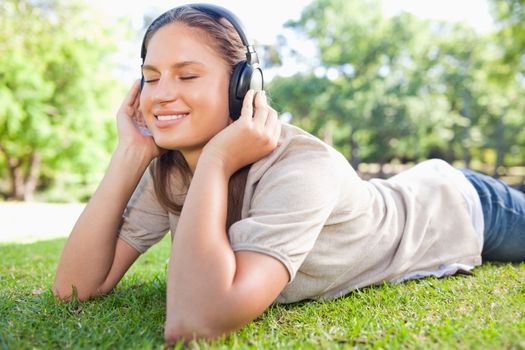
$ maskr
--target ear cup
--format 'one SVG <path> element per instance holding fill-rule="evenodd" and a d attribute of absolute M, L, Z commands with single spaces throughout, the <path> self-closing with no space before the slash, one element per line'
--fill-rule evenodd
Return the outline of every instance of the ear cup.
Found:
<path fill-rule="evenodd" d="M 249 65 L 247 61 L 240 61 L 233 69 L 232 74 L 230 79 L 229 90 L 229 109 L 230 117 L 234 120 L 238 119 L 240 115 L 243 101 L 244 97 L 249 89 L 250 82 L 251 70 Z"/>
<path fill-rule="evenodd" d="M 234 68 L 231 77 L 229 87 L 229 105 L 230 117 L 234 120 L 238 119 L 241 113 L 242 105 L 245 96 L 249 89 L 258 90 L 263 90 L 263 76 L 260 68 L 255 68 L 246 61 L 240 61 Z"/>

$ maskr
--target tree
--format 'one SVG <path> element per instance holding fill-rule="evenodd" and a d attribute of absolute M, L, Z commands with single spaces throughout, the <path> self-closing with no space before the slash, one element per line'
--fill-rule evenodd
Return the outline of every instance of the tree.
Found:
<path fill-rule="evenodd" d="M 123 32 L 103 22 L 102 18 L 79 2 L 54 0 L 42 1 L 18 0 L 4 0 L 0 5 L 0 83 L 0 154 L 6 167 L 10 184 L 7 197 L 19 200 L 31 200 L 39 182 L 53 183 L 59 171 L 72 170 L 87 176 L 101 170 L 113 141 L 114 132 L 107 125 L 112 122 L 102 115 L 112 96 L 108 91 L 116 85 L 111 73 L 113 66 L 111 54 L 115 48 L 115 37 Z"/>
<path fill-rule="evenodd" d="M 515 68 L 520 68 L 523 74 L 525 70 L 525 0 L 491 0 L 495 14 L 494 18 L 498 24 L 497 41 L 504 49 L 504 53 L 502 61 Z"/>
<path fill-rule="evenodd" d="M 430 157 L 444 158 L 450 162 L 461 159 L 468 168 L 474 159 L 495 164 L 495 171 L 508 162 L 523 162 L 525 133 L 522 126 L 525 122 L 524 103 L 520 97 L 525 86 L 523 50 L 509 49 L 501 30 L 496 36 L 481 34 L 462 24 L 422 21 L 407 13 L 386 19 L 382 15 L 378 1 L 336 0 L 316 0 L 306 7 L 298 20 L 289 22 L 288 26 L 305 36 L 318 47 L 319 62 L 310 72 L 287 78 L 276 79 L 270 86 L 275 101 L 294 116 L 293 121 L 318 136 L 333 135 L 334 145 L 347 155 L 353 167 L 357 167 L 360 161 L 385 163 L 395 159 L 415 161 Z M 494 1 L 513 8 L 512 20 L 503 23 L 512 23 L 512 33 L 521 36 L 525 27 L 516 18 L 524 19 L 523 0 Z"/>
<path fill-rule="evenodd" d="M 470 167 L 473 150 L 480 147 L 483 140 L 479 135 L 478 129 L 480 118 L 484 112 L 479 103 L 479 97 L 482 92 L 479 86 L 483 86 L 487 83 L 485 74 L 479 74 L 486 69 L 488 61 L 486 48 L 488 44 L 487 39 L 475 32 L 472 28 L 459 24 L 440 26 L 435 35 L 435 47 L 434 58 L 429 62 L 430 72 L 438 72 L 433 80 L 435 86 L 442 89 L 442 93 L 448 102 L 448 117 L 445 121 L 449 130 L 448 144 L 446 158 L 450 161 L 462 158 L 466 167 Z"/>
<path fill-rule="evenodd" d="M 393 158 L 400 149 L 409 150 L 406 146 L 411 141 L 417 140 L 417 128 L 425 124 L 415 119 L 416 115 L 407 108 L 408 104 L 414 105 L 419 101 L 415 98 L 420 92 L 422 80 L 414 68 L 415 57 L 427 46 L 425 36 L 427 32 L 425 24 L 416 20 L 413 16 L 406 14 L 391 19 L 383 18 L 379 1 L 370 0 L 366 1 L 318 0 L 310 4 L 303 12 L 299 20 L 287 23 L 289 26 L 303 33 L 319 47 L 320 63 L 331 83 L 323 94 L 325 103 L 322 114 L 332 117 L 339 129 L 345 129 L 347 134 L 344 148 L 348 149 L 350 162 L 356 168 L 363 157 L 385 162 Z"/>
<path fill-rule="evenodd" d="M 288 78 L 277 77 L 272 80 L 269 88 L 272 104 L 280 113 L 286 112 L 291 113 L 294 123 L 298 126 L 310 131 L 314 134 L 318 135 L 321 133 L 327 119 L 333 117 L 328 114 L 325 98 L 325 94 L 330 83 L 328 79 L 322 77 L 318 77 L 310 73 L 304 74 L 299 73 Z"/>
<path fill-rule="evenodd" d="M 492 49 L 493 55 L 487 72 L 489 85 L 493 93 L 485 99 L 487 108 L 486 125 L 493 130 L 493 138 L 488 145 L 496 149 L 496 159 L 493 174 L 498 177 L 500 168 L 504 163 L 507 153 L 520 154 L 517 158 L 519 164 L 523 164 L 525 157 L 525 149 L 523 142 L 525 135 L 523 128 L 525 121 L 525 105 L 523 101 L 523 91 L 525 87 L 525 0 L 491 0 L 494 16 L 498 29 L 494 35 Z"/>

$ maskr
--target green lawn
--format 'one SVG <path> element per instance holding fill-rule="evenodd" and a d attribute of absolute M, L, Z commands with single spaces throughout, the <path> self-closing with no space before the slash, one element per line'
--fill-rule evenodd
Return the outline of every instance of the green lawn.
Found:
<path fill-rule="evenodd" d="M 442 279 L 431 278 L 394 285 L 366 288 L 330 302 L 307 302 L 284 306 L 273 306 L 258 319 L 230 337 L 209 343 L 199 342 L 190 344 L 190 349 L 320 349 L 395 349 L 399 348 L 422 349 L 525 349 L 525 263 L 517 264 L 487 264 L 475 270 L 475 276 L 459 276 Z M 64 239 L 24 245 L 0 245 L 0 349 L 62 349 L 67 348 L 164 349 L 162 332 L 164 318 L 166 261 L 169 254 L 169 239 L 164 240 L 145 254 L 132 268 L 114 292 L 106 297 L 83 303 L 74 302 L 67 304 L 55 301 L 50 290 L 55 268 Z"/>

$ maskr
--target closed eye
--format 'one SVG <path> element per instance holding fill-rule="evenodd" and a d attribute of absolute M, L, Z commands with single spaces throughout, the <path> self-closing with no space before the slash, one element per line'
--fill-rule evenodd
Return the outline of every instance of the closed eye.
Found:
<path fill-rule="evenodd" d="M 187 76 L 180 76 L 180 78 L 178 79 L 183 80 L 189 80 L 198 78 L 198 76 L 194 75 L 189 75 Z"/>
<path fill-rule="evenodd" d="M 200 76 L 194 75 L 190 75 L 192 76 L 180 76 L 179 79 L 182 80 L 190 80 L 198 78 Z M 147 83 L 151 83 L 159 81 L 159 79 L 145 79 L 144 82 Z"/>

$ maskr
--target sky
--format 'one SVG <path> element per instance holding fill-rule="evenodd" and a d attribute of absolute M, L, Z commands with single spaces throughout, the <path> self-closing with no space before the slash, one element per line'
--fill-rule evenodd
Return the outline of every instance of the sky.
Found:
<path fill-rule="evenodd" d="M 283 25 L 287 20 L 299 18 L 302 9 L 313 0 L 267 0 L 263 1 L 245 0 L 199 0 L 195 2 L 205 2 L 219 5 L 227 8 L 233 12 L 240 18 L 249 37 L 259 44 L 274 44 L 277 36 L 283 32 Z M 480 32 L 486 32 L 491 30 L 493 25 L 487 0 L 382 0 L 383 11 L 389 17 L 403 11 L 410 12 L 423 19 L 429 19 L 468 23 Z M 157 15 L 173 7 L 181 5 L 191 1 L 147 0 L 130 1 L 126 0 L 90 0 L 89 2 L 110 16 L 126 16 L 132 18 L 134 26 L 138 31 L 142 31 L 143 15 L 147 13 Z M 287 36 L 289 45 L 306 55 L 313 54 L 314 48 L 292 36 Z M 122 57 L 127 57 L 133 52 L 139 52 L 141 38 L 140 34 L 135 43 L 128 43 L 127 47 L 122 47 Z M 279 74 L 288 75 L 293 73 L 294 68 L 289 66 L 283 68 Z M 141 64 L 139 60 L 131 64 Z"/>
<path fill-rule="evenodd" d="M 311 0 L 267 0 L 263 1 L 245 0 L 207 0 L 203 2 L 216 4 L 227 8 L 234 12 L 242 21 L 250 36 L 262 43 L 271 43 L 280 31 L 284 22 L 289 19 L 298 18 L 303 8 L 311 2 Z M 419 17 L 431 19 L 441 19 L 451 21 L 468 23 L 481 31 L 489 30 L 492 24 L 488 6 L 487 0 L 382 0 L 383 9 L 387 15 L 393 15 L 404 10 L 413 13 Z M 188 2 L 177 2 L 166 0 L 131 1 L 127 0 L 91 0 L 90 2 L 105 12 L 113 16 L 126 15 L 132 17 L 139 26 L 142 22 L 142 14 L 155 9 L 160 13 L 171 8 Z"/>

